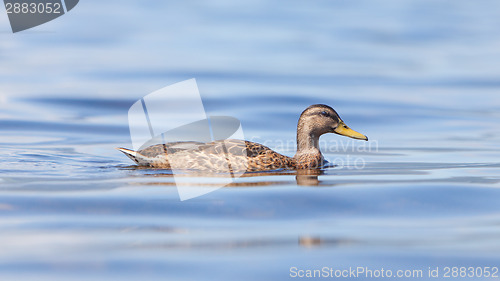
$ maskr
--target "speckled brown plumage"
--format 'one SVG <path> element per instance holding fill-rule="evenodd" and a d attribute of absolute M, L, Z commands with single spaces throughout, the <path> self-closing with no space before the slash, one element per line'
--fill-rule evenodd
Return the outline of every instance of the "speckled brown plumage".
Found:
<path fill-rule="evenodd" d="M 212 170 L 216 172 L 223 172 L 228 171 L 228 160 L 231 165 L 231 171 L 258 171 L 284 169 L 295 169 L 296 164 L 293 158 L 278 153 L 263 145 L 254 142 L 237 140 L 229 139 L 231 140 L 218 141 L 207 143 L 196 143 L 196 142 L 157 144 L 135 152 L 122 148 L 118 148 L 138 164 L 155 168 L 173 169 L 204 170 Z M 190 148 L 186 149 L 178 148 L 180 144 Z M 170 162 L 176 160 L 180 161 L 171 166 Z"/>
<path fill-rule="evenodd" d="M 263 145 L 253 142 L 233 139 L 216 141 L 208 143 L 194 142 L 177 142 L 153 145 L 136 152 L 125 148 L 117 148 L 140 166 L 147 166 L 155 168 L 193 170 L 219 172 L 249 172 L 266 171 L 282 169 L 292 170 L 297 169 L 317 169 L 322 167 L 325 162 L 318 145 L 319 137 L 326 133 L 336 133 L 354 138 L 367 140 L 366 137 L 348 128 L 332 108 L 325 105 L 311 105 L 300 116 L 297 128 L 297 152 L 294 157 L 285 156 Z"/>

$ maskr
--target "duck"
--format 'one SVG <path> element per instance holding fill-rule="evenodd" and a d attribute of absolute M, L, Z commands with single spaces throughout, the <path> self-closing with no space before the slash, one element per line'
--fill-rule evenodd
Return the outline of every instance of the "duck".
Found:
<path fill-rule="evenodd" d="M 139 166 L 162 169 L 175 169 L 218 172 L 257 172 L 279 170 L 308 170 L 321 169 L 328 163 L 324 158 L 320 150 L 319 143 L 319 137 L 330 132 L 355 139 L 368 141 L 368 137 L 349 128 L 333 108 L 324 104 L 315 104 L 306 108 L 301 114 L 298 120 L 296 137 L 297 145 L 297 150 L 294 156 L 290 157 L 279 153 L 264 145 L 250 141 L 233 139 L 219 140 L 207 143 L 197 142 L 172 142 L 153 145 L 137 151 L 121 147 L 117 148 L 132 160 Z"/>

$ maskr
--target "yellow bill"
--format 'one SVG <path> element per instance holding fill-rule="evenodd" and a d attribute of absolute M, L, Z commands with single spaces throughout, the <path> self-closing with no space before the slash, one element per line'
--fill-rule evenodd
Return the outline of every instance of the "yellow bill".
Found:
<path fill-rule="evenodd" d="M 341 120 L 340 120 L 339 124 L 335 130 L 333 131 L 337 134 L 360 140 L 364 140 L 368 141 L 368 139 L 366 136 L 351 129 Z"/>

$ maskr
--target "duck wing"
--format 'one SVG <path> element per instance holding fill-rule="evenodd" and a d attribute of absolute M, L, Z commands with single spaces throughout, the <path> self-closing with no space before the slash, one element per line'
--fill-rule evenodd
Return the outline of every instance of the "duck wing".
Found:
<path fill-rule="evenodd" d="M 185 142 L 171 142 L 163 144 L 158 144 L 150 146 L 138 151 L 142 155 L 148 157 L 156 157 L 162 155 L 169 154 L 173 154 L 182 151 L 191 150 L 195 150 L 202 146 L 207 144 L 200 142 L 195 142 L 187 141 Z"/>

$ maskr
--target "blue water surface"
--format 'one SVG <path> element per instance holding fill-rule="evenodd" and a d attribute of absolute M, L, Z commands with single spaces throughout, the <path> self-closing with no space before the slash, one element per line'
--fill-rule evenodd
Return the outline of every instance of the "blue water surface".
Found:
<path fill-rule="evenodd" d="M 82 1 L 70 12 L 52 22 L 12 35 L 6 14 L 0 11 L 0 230 L 0 280 L 293 280 L 293 270 L 368 268 L 374 270 L 422 270 L 421 280 L 496 280 L 490 277 L 444 278 L 445 267 L 500 267 L 500 2 L 404 0 L 370 1 L 117 1 Z M 310 104 L 321 103 L 333 106 L 350 127 L 369 136 L 369 143 L 327 134 L 320 139 L 324 157 L 337 166 L 322 170 L 319 175 L 299 176 L 292 172 L 249 175 L 236 180 L 235 184 L 194 199 L 180 202 L 173 177 L 168 171 L 134 168 L 131 161 L 113 148 L 120 146 L 131 147 L 127 113 L 133 103 L 150 92 L 188 78 L 196 78 L 207 114 L 233 116 L 240 119 L 246 139 L 257 141 L 291 157 L 294 153 L 297 118 Z M 191 179 L 193 185 L 206 186 L 219 182 L 216 177 L 197 176 Z M 336 279 L 370 280 L 381 279 L 363 275 Z M 429 278 L 429 270 L 439 268 L 439 278 Z"/>

